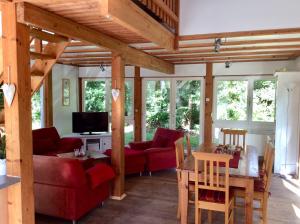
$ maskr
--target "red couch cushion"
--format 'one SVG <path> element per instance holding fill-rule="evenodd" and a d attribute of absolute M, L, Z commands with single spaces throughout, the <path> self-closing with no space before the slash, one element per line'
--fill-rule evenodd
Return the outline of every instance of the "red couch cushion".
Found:
<path fill-rule="evenodd" d="M 55 151 L 60 140 L 60 137 L 55 127 L 49 127 L 51 128 L 47 128 L 37 129 L 32 131 L 33 143 L 33 154 L 40 155 L 46 154 L 49 152 L 54 150 Z"/>
<path fill-rule="evenodd" d="M 184 136 L 183 132 L 181 131 L 164 128 L 157 128 L 155 135 L 153 139 L 152 147 L 156 147 L 154 148 L 161 147 L 175 147 L 174 142 L 179 138 Z"/>
<path fill-rule="evenodd" d="M 212 202 L 216 203 L 220 203 L 224 204 L 225 202 L 225 192 L 221 191 L 217 191 L 201 189 L 199 193 L 199 200 L 204 201 Z M 230 189 L 229 195 L 229 199 L 233 197 L 233 193 Z"/>
<path fill-rule="evenodd" d="M 109 166 L 103 163 L 98 163 L 93 167 L 87 170 L 87 174 L 90 184 L 93 190 L 94 189 L 96 188 L 103 183 L 107 182 L 111 180 L 115 177 L 115 174 L 112 168 Z"/>

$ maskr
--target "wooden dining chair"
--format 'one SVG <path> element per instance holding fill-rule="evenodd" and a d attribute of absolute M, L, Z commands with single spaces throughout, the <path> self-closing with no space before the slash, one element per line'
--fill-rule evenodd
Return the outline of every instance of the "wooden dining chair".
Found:
<path fill-rule="evenodd" d="M 185 137 L 186 136 L 187 153 L 187 156 L 190 156 L 191 154 L 191 150 L 192 152 L 191 148 L 191 144 L 190 133 L 186 133 Z"/>
<path fill-rule="evenodd" d="M 254 191 L 253 200 L 258 201 L 259 201 L 260 207 L 258 208 L 254 208 L 254 210 L 259 210 L 261 214 L 262 223 L 267 224 L 267 215 L 268 199 L 270 195 L 270 188 L 272 176 L 272 172 L 274 161 L 275 154 L 275 150 L 273 144 L 271 143 L 267 143 L 268 151 L 268 160 L 267 164 L 266 171 L 261 179 L 259 179 L 255 180 L 254 185 Z M 245 198 L 245 191 L 241 189 L 236 189 L 234 192 L 235 197 L 238 198 Z"/>
<path fill-rule="evenodd" d="M 222 128 L 221 131 L 223 134 L 223 143 L 224 145 L 228 144 L 232 145 L 241 146 L 243 149 L 244 150 L 246 146 L 246 138 L 247 130 L 241 129 L 228 129 Z"/>
<path fill-rule="evenodd" d="M 232 155 L 224 154 L 220 154 L 200 152 L 193 152 L 193 156 L 195 157 L 195 175 L 195 185 L 195 224 L 201 224 L 201 211 L 202 209 L 210 211 L 208 220 L 210 224 L 212 220 L 211 215 L 211 211 L 217 211 L 225 213 L 225 224 L 229 223 L 233 224 L 234 216 L 234 198 L 232 194 L 230 194 L 229 181 L 229 162 L 231 158 L 232 160 Z"/>
<path fill-rule="evenodd" d="M 178 200 L 177 217 L 179 220 L 180 216 L 180 206 L 181 202 L 180 195 L 180 183 L 181 177 L 180 168 L 182 165 L 184 161 L 184 151 L 183 136 L 176 141 L 175 142 L 176 160 L 177 175 L 178 187 Z"/>

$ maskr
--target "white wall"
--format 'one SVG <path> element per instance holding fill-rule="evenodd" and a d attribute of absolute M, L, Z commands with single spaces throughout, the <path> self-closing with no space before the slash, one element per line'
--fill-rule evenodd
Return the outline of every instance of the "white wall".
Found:
<path fill-rule="evenodd" d="M 297 71 L 300 71 L 300 57 L 298 57 L 295 61 L 295 67 Z"/>
<path fill-rule="evenodd" d="M 286 1 L 282 0 L 253 0 L 249 1 L 233 0 L 228 0 L 224 1 L 220 0 L 181 0 L 180 25 L 180 35 L 202 34 L 224 32 L 244 31 L 268 29 L 285 28 L 299 27 L 300 21 L 300 16 L 299 12 L 300 4 L 300 0 L 290 0 Z"/>
<path fill-rule="evenodd" d="M 53 68 L 53 75 L 52 79 L 53 83 L 53 121 L 54 125 L 57 129 L 60 135 L 70 134 L 72 131 L 72 112 L 78 111 L 78 68 L 76 67 L 56 64 Z M 70 106 L 62 106 L 62 79 L 70 79 Z"/>

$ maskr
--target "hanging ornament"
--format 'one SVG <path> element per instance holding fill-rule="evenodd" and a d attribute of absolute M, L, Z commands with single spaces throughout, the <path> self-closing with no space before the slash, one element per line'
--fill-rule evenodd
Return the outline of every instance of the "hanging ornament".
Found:
<path fill-rule="evenodd" d="M 120 94 L 120 89 L 117 88 L 117 84 L 115 79 L 115 88 L 112 88 L 112 96 L 115 102 L 116 102 Z"/>
<path fill-rule="evenodd" d="M 10 65 L 8 68 L 8 83 L 4 83 L 1 88 L 3 91 L 4 96 L 7 103 L 9 107 L 11 106 L 14 98 L 16 89 L 15 85 L 10 82 L 10 76 L 11 72 L 10 69 Z"/>

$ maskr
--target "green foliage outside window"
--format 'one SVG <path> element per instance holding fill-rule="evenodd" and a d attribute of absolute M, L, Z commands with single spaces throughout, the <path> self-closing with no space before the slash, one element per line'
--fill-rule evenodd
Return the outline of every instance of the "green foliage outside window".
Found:
<path fill-rule="evenodd" d="M 36 91 L 38 92 L 35 92 L 31 99 L 32 111 L 32 129 L 42 128 L 41 127 L 41 96 L 40 91 Z"/>
<path fill-rule="evenodd" d="M 105 81 L 85 81 L 85 91 L 84 95 L 85 99 L 85 111 L 88 112 L 101 112 L 106 111 L 105 108 L 105 93 L 106 95 L 105 86 Z"/>
<path fill-rule="evenodd" d="M 252 117 L 253 121 L 255 121 L 274 122 L 275 118 L 275 87 L 276 83 L 275 80 L 256 80 L 255 82 L 254 80 L 253 97 L 253 113 Z"/>
<path fill-rule="evenodd" d="M 233 120 L 231 121 L 246 120 L 247 118 L 247 93 L 248 81 L 217 81 L 217 119 L 220 120 Z"/>

